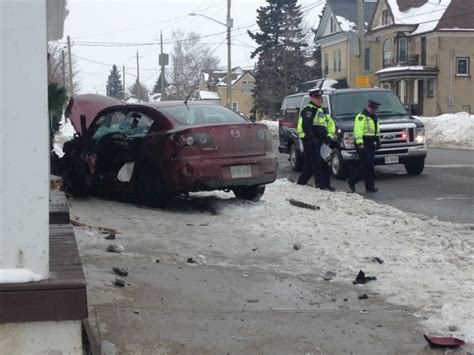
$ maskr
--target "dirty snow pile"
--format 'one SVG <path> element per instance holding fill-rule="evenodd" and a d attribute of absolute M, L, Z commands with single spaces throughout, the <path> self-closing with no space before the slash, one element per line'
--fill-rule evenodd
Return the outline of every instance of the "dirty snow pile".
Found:
<path fill-rule="evenodd" d="M 390 206 L 378 204 L 359 195 L 340 192 L 328 192 L 294 184 L 284 178 L 268 186 L 262 200 L 256 203 L 238 200 L 230 193 L 219 192 L 197 193 L 178 199 L 166 210 L 144 209 L 131 205 L 93 199 L 73 201 L 72 213 L 88 224 L 113 227 L 116 220 L 126 219 L 136 222 L 120 225 L 120 240 L 125 249 L 122 257 L 154 259 L 158 252 L 162 261 L 170 263 L 180 262 L 183 255 L 204 255 L 208 265 L 241 268 L 245 273 L 272 272 L 294 276 L 308 281 L 319 280 L 328 270 L 336 274 L 332 281 L 353 287 L 352 282 L 360 270 L 378 279 L 365 285 L 356 286 L 379 294 L 389 302 L 411 308 L 428 334 L 452 334 L 474 343 L 474 316 L 473 287 L 474 253 L 473 225 L 449 223 L 405 213 Z M 106 256 L 104 237 L 89 236 L 79 240 L 81 253 Z M 290 205 L 289 198 L 319 207 L 313 210 Z M 383 264 L 372 261 L 376 257 L 383 259 Z M 293 248 L 299 242 L 300 250 Z M 192 209 L 199 204 L 200 210 Z"/>
<path fill-rule="evenodd" d="M 425 125 L 425 132 L 428 146 L 442 148 L 453 148 L 474 149 L 474 116 L 464 112 L 454 114 L 446 114 L 436 117 L 418 117 Z"/>
<path fill-rule="evenodd" d="M 275 138 L 279 136 L 279 122 L 277 121 L 265 120 L 261 120 L 263 121 L 257 121 L 257 123 L 262 123 L 266 125 L 272 134 Z"/>

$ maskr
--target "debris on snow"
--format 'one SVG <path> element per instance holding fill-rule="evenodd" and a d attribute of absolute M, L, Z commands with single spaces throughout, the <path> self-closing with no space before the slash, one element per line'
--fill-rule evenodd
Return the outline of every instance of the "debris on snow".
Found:
<path fill-rule="evenodd" d="M 360 269 L 359 273 L 356 278 L 354 282 L 353 280 L 353 284 L 365 284 L 369 281 L 377 280 L 376 279 L 376 277 L 370 276 L 365 276 L 365 273 L 361 270 Z"/>
<path fill-rule="evenodd" d="M 295 250 L 300 250 L 302 247 L 302 243 L 298 242 L 294 244 L 293 247 Z"/>
<path fill-rule="evenodd" d="M 113 266 L 113 270 L 117 275 L 122 276 L 128 276 L 128 270 L 124 268 L 114 267 Z"/>
<path fill-rule="evenodd" d="M 336 272 L 330 271 L 328 271 L 322 276 L 324 280 L 329 281 L 333 279 L 336 275 Z"/>
<path fill-rule="evenodd" d="M 257 299 L 248 299 L 247 302 L 250 303 L 257 303 L 260 301 Z"/>
<path fill-rule="evenodd" d="M 383 259 L 382 259 L 379 257 L 375 257 L 372 259 L 374 262 L 379 262 L 377 263 L 382 264 L 384 263 Z"/>
<path fill-rule="evenodd" d="M 460 339 L 453 337 L 442 337 L 430 336 L 424 335 L 424 337 L 429 344 L 433 346 L 440 347 L 449 348 L 458 347 L 462 345 L 465 345 L 465 342 L 461 339 Z"/>
<path fill-rule="evenodd" d="M 118 244 L 112 244 L 108 246 L 106 250 L 107 252 L 120 253 L 124 251 L 124 247 L 122 245 Z"/>
<path fill-rule="evenodd" d="M 115 286 L 118 287 L 125 287 L 125 282 L 124 280 L 120 278 L 116 278 L 115 282 Z"/>
<path fill-rule="evenodd" d="M 191 257 L 187 259 L 187 262 L 190 263 L 196 263 L 196 260 L 193 258 Z"/>
<path fill-rule="evenodd" d="M 360 300 L 367 299 L 369 298 L 367 294 L 362 294 L 358 296 L 359 301 Z"/>
<path fill-rule="evenodd" d="M 114 233 L 112 233 L 108 234 L 105 238 L 107 240 L 115 240 L 116 236 Z"/>
<path fill-rule="evenodd" d="M 300 201 L 291 198 L 288 200 L 290 204 L 299 207 L 314 210 L 318 210 L 321 208 L 318 206 L 310 204 Z"/>

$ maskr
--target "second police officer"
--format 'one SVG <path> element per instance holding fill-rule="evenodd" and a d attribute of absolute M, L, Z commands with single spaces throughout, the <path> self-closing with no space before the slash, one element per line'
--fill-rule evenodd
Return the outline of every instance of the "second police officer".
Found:
<path fill-rule="evenodd" d="M 309 91 L 310 101 L 302 110 L 298 121 L 297 130 L 298 136 L 303 142 L 303 148 L 304 160 L 303 171 L 300 176 L 297 183 L 304 186 L 314 174 L 316 187 L 318 187 L 322 190 L 334 191 L 330 184 L 330 172 L 328 164 L 321 158 L 320 150 L 323 143 L 329 144 L 333 148 L 336 143 L 334 140 L 335 134 L 335 124 L 331 116 L 324 112 L 322 106 L 322 93 L 320 89 Z"/>
<path fill-rule="evenodd" d="M 380 128 L 378 120 L 375 113 L 380 105 L 381 104 L 373 100 L 368 100 L 367 108 L 365 109 L 355 117 L 354 124 L 354 140 L 358 157 L 358 162 L 352 171 L 350 176 L 347 181 L 350 189 L 352 192 L 356 192 L 355 185 L 359 180 L 361 176 L 364 178 L 366 191 L 369 192 L 375 192 L 378 190 L 375 186 L 374 159 L 376 150 L 380 149 Z"/>

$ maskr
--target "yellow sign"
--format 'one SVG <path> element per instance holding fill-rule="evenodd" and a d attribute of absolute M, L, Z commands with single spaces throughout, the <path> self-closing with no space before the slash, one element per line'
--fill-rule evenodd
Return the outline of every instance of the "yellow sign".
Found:
<path fill-rule="evenodd" d="M 363 87 L 369 87 L 369 76 L 357 76 L 356 79 L 356 86 L 360 88 Z"/>

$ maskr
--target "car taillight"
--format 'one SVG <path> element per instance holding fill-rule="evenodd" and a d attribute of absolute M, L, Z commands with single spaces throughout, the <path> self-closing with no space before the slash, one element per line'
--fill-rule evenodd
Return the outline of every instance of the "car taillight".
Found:
<path fill-rule="evenodd" d="M 212 140 L 209 134 L 208 134 L 204 132 L 192 132 L 194 133 L 189 133 L 180 135 L 177 140 L 178 144 L 182 146 L 207 146 L 212 145 Z"/>

